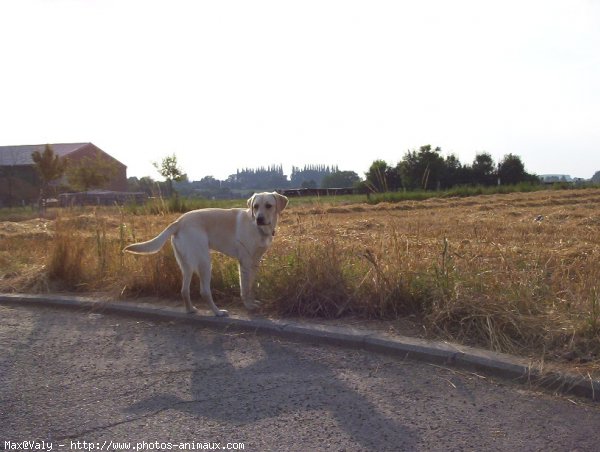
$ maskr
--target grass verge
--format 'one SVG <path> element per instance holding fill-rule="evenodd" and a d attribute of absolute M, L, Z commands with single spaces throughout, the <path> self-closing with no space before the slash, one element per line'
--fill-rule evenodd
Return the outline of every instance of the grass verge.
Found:
<path fill-rule="evenodd" d="M 552 191 L 390 203 L 314 207 L 292 206 L 284 214 L 275 244 L 265 257 L 260 270 L 257 296 L 264 301 L 264 312 L 285 316 L 336 318 L 354 316 L 371 319 L 397 319 L 409 316 L 422 324 L 430 336 L 548 360 L 564 360 L 596 370 L 600 367 L 600 268 L 600 189 L 575 191 Z M 0 230 L 0 290 L 102 292 L 126 298 L 147 295 L 178 299 L 181 281 L 179 271 L 169 246 L 154 256 L 123 255 L 120 250 L 128 243 L 153 237 L 175 218 L 175 214 L 148 215 L 117 208 L 66 211 L 55 220 L 33 220 L 16 223 L 5 222 Z M 225 306 L 239 298 L 236 261 L 214 254 L 212 289 L 218 304 Z"/>

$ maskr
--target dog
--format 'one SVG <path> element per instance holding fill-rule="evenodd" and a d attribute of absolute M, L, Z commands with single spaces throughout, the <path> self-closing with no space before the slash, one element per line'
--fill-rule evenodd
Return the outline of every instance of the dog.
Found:
<path fill-rule="evenodd" d="M 253 195 L 247 202 L 248 209 L 238 208 L 229 209 L 209 208 L 196 210 L 185 213 L 153 239 L 148 241 L 129 245 L 122 251 L 137 254 L 152 254 L 158 252 L 169 238 L 182 274 L 182 284 L 181 293 L 187 313 L 193 313 L 198 310 L 192 305 L 190 297 L 190 284 L 194 273 L 198 274 L 200 281 L 200 295 L 209 305 L 216 316 L 228 316 L 228 311 L 219 309 L 214 303 L 210 287 L 211 275 L 211 259 L 210 250 L 215 250 L 238 260 L 241 297 L 246 308 L 250 310 L 256 309 L 261 303 L 254 299 L 253 287 L 260 259 L 272 244 L 275 234 L 278 218 L 288 203 L 288 198 L 275 192 L 269 193 L 264 192 Z"/>

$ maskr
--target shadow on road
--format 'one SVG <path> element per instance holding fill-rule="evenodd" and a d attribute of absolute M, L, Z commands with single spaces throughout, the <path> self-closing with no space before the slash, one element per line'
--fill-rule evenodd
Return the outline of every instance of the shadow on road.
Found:
<path fill-rule="evenodd" d="M 211 340 L 205 339 L 198 334 L 186 343 L 179 337 L 170 337 L 174 340 L 166 347 L 176 356 L 192 355 L 194 364 L 188 387 L 173 387 L 171 391 L 157 393 L 130 406 L 129 410 L 137 415 L 157 413 L 168 410 L 177 410 L 199 417 L 198 422 L 217 420 L 240 426 L 271 418 L 275 422 L 280 417 L 288 419 L 300 414 L 320 417 L 324 411 L 330 413 L 339 427 L 345 431 L 355 442 L 366 448 L 381 450 L 396 446 L 403 450 L 413 450 L 418 441 L 418 434 L 413 428 L 402 424 L 401 419 L 388 418 L 369 400 L 356 389 L 351 387 L 323 362 L 319 362 L 318 353 L 310 354 L 296 351 L 293 344 L 279 342 L 268 337 L 254 336 L 249 341 L 261 358 L 257 360 L 247 359 L 246 355 L 253 355 L 252 350 L 238 352 L 241 366 L 232 354 L 235 341 L 226 335 L 216 336 Z M 149 354 L 150 367 L 165 365 L 165 355 L 155 356 Z M 282 429 L 294 428 L 294 425 L 283 424 Z M 301 428 L 300 422 L 296 427 Z"/>

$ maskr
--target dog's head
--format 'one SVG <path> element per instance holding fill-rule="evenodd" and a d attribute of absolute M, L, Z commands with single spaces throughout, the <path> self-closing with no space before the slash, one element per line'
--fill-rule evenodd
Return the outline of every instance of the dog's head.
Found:
<path fill-rule="evenodd" d="M 274 235 L 275 228 L 277 223 L 279 213 L 284 210 L 288 203 L 288 198 L 278 193 L 274 192 L 270 193 L 266 192 L 255 194 L 246 202 L 251 212 L 252 218 L 255 222 L 263 231 L 267 229 L 269 234 Z"/>

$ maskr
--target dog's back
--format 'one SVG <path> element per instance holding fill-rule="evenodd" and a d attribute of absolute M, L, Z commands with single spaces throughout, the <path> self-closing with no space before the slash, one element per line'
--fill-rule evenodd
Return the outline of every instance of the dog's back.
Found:
<path fill-rule="evenodd" d="M 123 251 L 135 254 L 152 254 L 158 252 L 172 235 L 177 235 L 178 233 L 195 235 L 199 233 L 208 238 L 210 248 L 220 250 L 218 244 L 223 243 L 231 242 L 231 238 L 235 236 L 238 221 L 244 221 L 243 215 L 247 215 L 246 210 L 237 208 L 231 209 L 208 208 L 206 209 L 199 209 L 185 213 L 153 239 L 147 241 L 134 244 L 125 247 Z"/>

